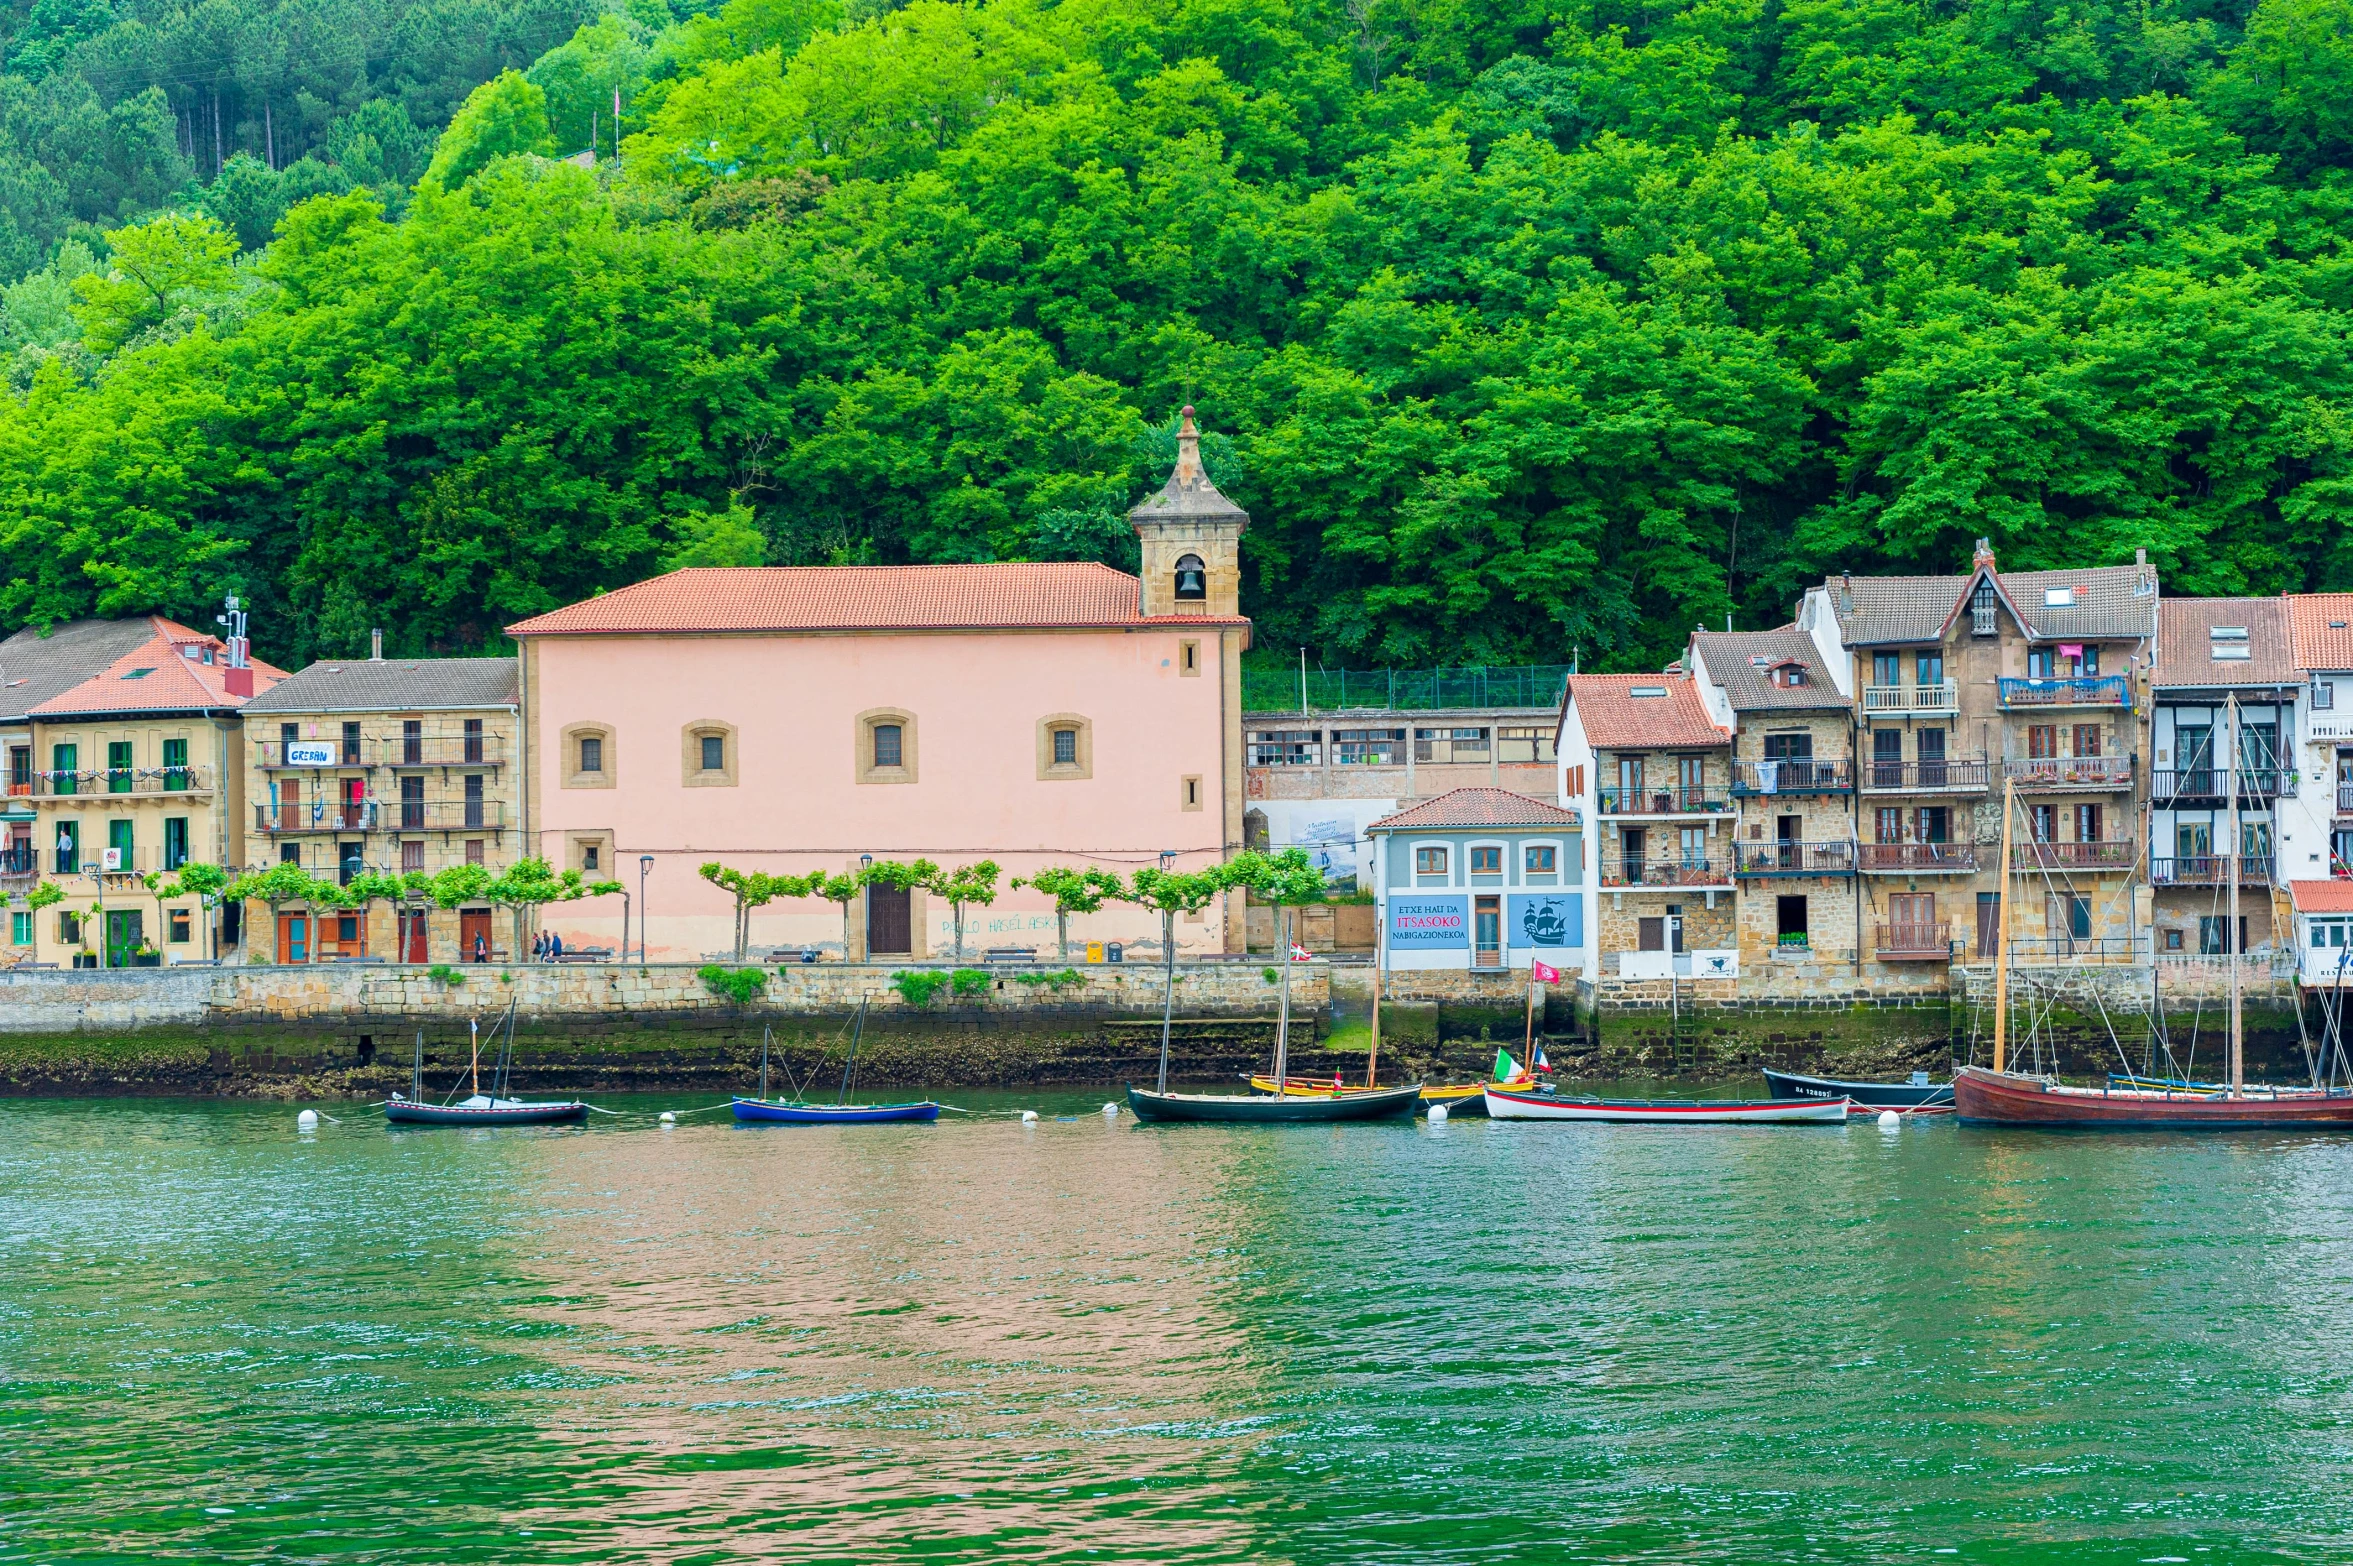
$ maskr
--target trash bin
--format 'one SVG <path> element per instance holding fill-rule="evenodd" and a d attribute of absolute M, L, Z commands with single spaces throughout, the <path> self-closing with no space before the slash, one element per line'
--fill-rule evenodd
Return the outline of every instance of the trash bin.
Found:
<path fill-rule="evenodd" d="M 1091 964 L 1103 963 L 1106 959 L 1105 944 L 1100 941 L 1088 941 L 1085 947 L 1085 960 Z"/>
<path fill-rule="evenodd" d="M 1105 948 L 1105 961 L 1114 964 L 1122 964 L 1124 960 L 1124 949 L 1121 943 L 1114 941 L 1107 944 Z"/>

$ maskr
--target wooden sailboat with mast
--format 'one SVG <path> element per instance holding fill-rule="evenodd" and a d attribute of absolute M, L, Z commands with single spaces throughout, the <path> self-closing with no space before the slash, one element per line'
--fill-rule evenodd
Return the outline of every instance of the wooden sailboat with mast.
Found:
<path fill-rule="evenodd" d="M 472 1042 L 468 1098 L 454 1103 L 433 1104 L 422 1101 L 422 1032 L 418 1034 L 410 1095 L 395 1094 L 383 1105 L 388 1123 L 409 1125 L 478 1126 L 575 1123 L 585 1120 L 590 1107 L 582 1101 L 529 1101 L 504 1097 L 515 1041 L 516 1006 L 512 999 L 506 1015 L 500 1020 L 504 1030 L 494 1073 L 493 1091 L 485 1096 L 480 1089 L 480 1046 L 478 1021 L 468 1023 Z"/>
<path fill-rule="evenodd" d="M 738 1123 L 833 1124 L 858 1124 L 937 1121 L 942 1107 L 932 1100 L 861 1105 L 850 1101 L 857 1055 L 868 1001 L 862 997 L 854 1022 L 838 1098 L 830 1104 L 808 1102 L 805 1098 L 771 1099 L 768 1094 L 772 1030 L 764 1028 L 757 1097 L 731 1099 L 732 1116 Z"/>
<path fill-rule="evenodd" d="M 2250 1091 L 2245 1081 L 2241 962 L 2238 917 L 2240 885 L 2240 797 L 2251 778 L 2242 763 L 2236 694 L 2226 700 L 2228 909 L 2224 959 L 2228 969 L 2229 1019 L 2226 1086 L 2220 1093 L 2193 1084 L 2175 1085 L 2112 1079 L 2100 1087 L 2066 1085 L 2054 1077 L 2012 1072 L 2006 1059 L 2008 978 L 2012 956 L 2008 925 L 2012 785 L 2004 785 L 2001 934 L 1997 956 L 1992 1069 L 1964 1066 L 1954 1078 L 1955 1107 L 1963 1123 L 2010 1126 L 2208 1129 L 2309 1127 L 2353 1129 L 2353 1094 L 2262 1086 Z"/>

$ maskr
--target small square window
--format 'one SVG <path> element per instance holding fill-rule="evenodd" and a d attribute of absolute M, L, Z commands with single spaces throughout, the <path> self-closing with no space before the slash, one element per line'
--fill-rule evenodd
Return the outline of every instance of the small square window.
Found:
<path fill-rule="evenodd" d="M 1501 874 L 1501 847 L 1482 847 L 1472 847 L 1469 851 L 1469 871 L 1473 874 Z"/>
<path fill-rule="evenodd" d="M 1448 872 L 1448 853 L 1444 847 L 1423 847 L 1415 849 L 1415 870 L 1417 875 L 1442 875 Z"/>
<path fill-rule="evenodd" d="M 897 724 L 876 724 L 873 729 L 873 765 L 879 768 L 895 768 L 902 765 L 902 727 Z"/>
<path fill-rule="evenodd" d="M 2167 929 L 2164 933 L 2165 950 L 2178 952 L 2184 948 L 2183 931 L 2179 929 Z"/>
<path fill-rule="evenodd" d="M 1078 732 L 1073 728 L 1057 728 L 1051 732 L 1053 764 L 1059 766 L 1075 766 L 1078 760 Z"/>
<path fill-rule="evenodd" d="M 479 839 L 465 840 L 465 862 L 472 865 L 481 865 L 485 863 L 485 841 Z"/>
<path fill-rule="evenodd" d="M 1551 874 L 1556 872 L 1556 850 L 1554 846 L 1529 846 L 1525 853 L 1525 869 L 1528 874 Z"/>
<path fill-rule="evenodd" d="M 718 735 L 700 736 L 700 748 L 701 768 L 706 771 L 723 771 L 725 767 L 725 738 Z"/>
<path fill-rule="evenodd" d="M 601 773 L 603 769 L 603 738 L 596 736 L 584 736 L 579 741 L 579 771 L 583 773 Z"/>
<path fill-rule="evenodd" d="M 169 940 L 176 944 L 187 944 L 191 939 L 192 920 L 190 910 L 174 909 L 169 912 Z"/>
<path fill-rule="evenodd" d="M 598 842 L 587 842 L 582 845 L 582 869 L 586 871 L 598 871 L 601 867 L 600 860 L 601 846 Z"/>

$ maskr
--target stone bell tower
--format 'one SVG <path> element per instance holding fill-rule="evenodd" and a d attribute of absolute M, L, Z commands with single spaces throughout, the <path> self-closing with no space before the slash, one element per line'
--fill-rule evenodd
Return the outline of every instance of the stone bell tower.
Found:
<path fill-rule="evenodd" d="M 1129 517 L 1141 543 L 1141 609 L 1146 616 L 1197 615 L 1231 618 L 1239 615 L 1238 545 L 1249 518 L 1211 483 L 1201 463 L 1193 409 L 1183 408 L 1175 466 L 1163 490 L 1132 507 Z"/>

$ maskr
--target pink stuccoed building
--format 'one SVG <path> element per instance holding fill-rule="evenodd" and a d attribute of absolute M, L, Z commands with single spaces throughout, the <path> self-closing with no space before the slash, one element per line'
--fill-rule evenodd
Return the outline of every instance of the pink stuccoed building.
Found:
<path fill-rule="evenodd" d="M 627 885 L 653 961 L 705 960 L 733 950 L 733 901 L 697 874 L 705 862 L 774 873 L 853 872 L 865 861 L 998 862 L 1004 884 L 1047 865 L 1099 866 L 1126 874 L 1173 851 L 1175 868 L 1201 869 L 1241 847 L 1243 798 L 1239 663 L 1250 625 L 1238 612 L 1238 540 L 1248 518 L 1206 480 L 1188 408 L 1169 484 L 1130 513 L 1142 542 L 1141 579 L 1092 563 L 684 569 L 509 626 L 522 648 L 526 837 L 552 862 Z M 940 898 L 875 888 L 849 907 L 846 956 L 855 960 L 948 955 L 952 912 Z M 1052 959 L 1057 927 L 1050 901 L 1025 889 L 966 913 L 965 952 L 1022 945 Z M 845 956 L 845 921 L 838 905 L 812 899 L 771 903 L 751 916 L 754 946 L 807 945 Z M 623 904 L 611 896 L 547 909 L 545 923 L 572 945 L 621 945 Z M 1115 904 L 1072 920 L 1072 940 L 1115 940 L 1157 954 L 1158 915 Z M 1241 950 L 1240 898 L 1177 926 L 1180 952 Z"/>

